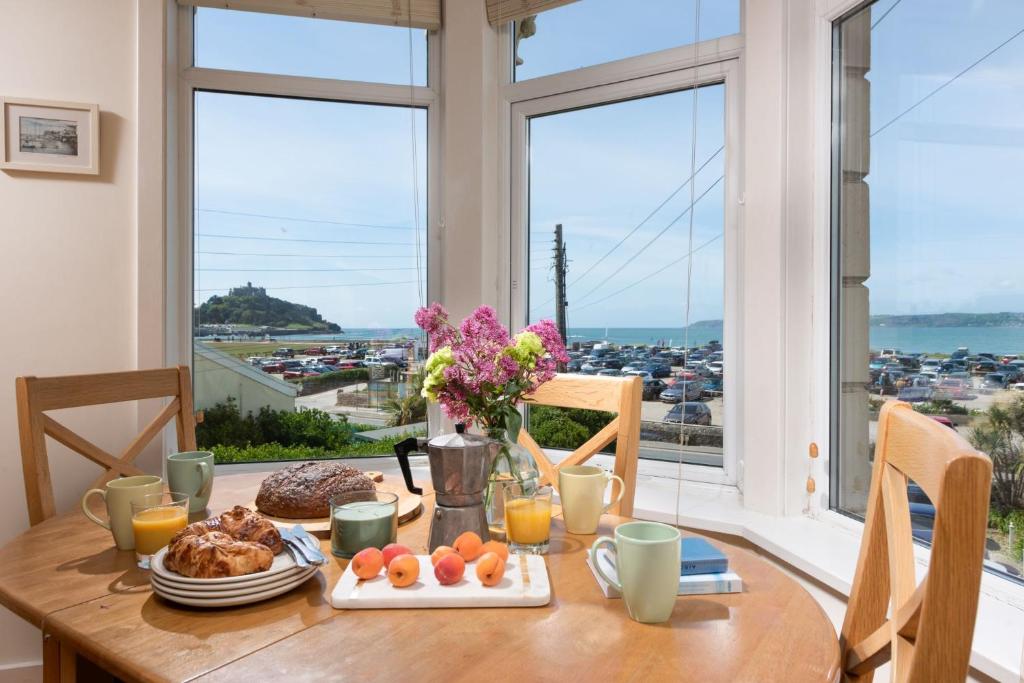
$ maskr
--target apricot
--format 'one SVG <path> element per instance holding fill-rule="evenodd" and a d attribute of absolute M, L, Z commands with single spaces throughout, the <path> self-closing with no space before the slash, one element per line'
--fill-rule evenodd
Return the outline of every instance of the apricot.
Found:
<path fill-rule="evenodd" d="M 431 559 L 432 565 L 436 567 L 441 558 L 449 554 L 455 553 L 455 550 L 449 546 L 442 545 L 437 547 L 431 555 Z"/>
<path fill-rule="evenodd" d="M 482 555 L 477 562 L 476 569 L 476 574 L 478 578 L 484 586 L 494 586 L 498 584 L 503 577 L 505 568 L 505 562 L 497 553 L 489 552 Z"/>
<path fill-rule="evenodd" d="M 479 535 L 471 531 L 466 531 L 456 538 L 453 544 L 454 549 L 466 562 L 470 562 L 478 558 L 481 553 L 483 542 Z"/>
<path fill-rule="evenodd" d="M 394 558 L 388 566 L 387 575 L 390 582 L 396 587 L 401 588 L 409 586 L 417 581 L 419 574 L 419 562 L 417 558 L 410 554 L 401 554 Z"/>
<path fill-rule="evenodd" d="M 497 554 L 503 561 L 508 561 L 509 553 L 507 544 L 496 540 L 490 540 L 483 544 L 481 551 L 481 555 L 490 552 Z"/>
<path fill-rule="evenodd" d="M 392 560 L 399 555 L 407 554 L 411 555 L 413 553 L 411 549 L 404 545 L 396 543 L 385 545 L 382 551 L 383 555 L 384 567 L 388 568 Z"/>
<path fill-rule="evenodd" d="M 370 579 L 376 577 L 380 572 L 384 565 L 384 558 L 382 552 L 378 549 L 374 547 L 369 547 L 356 553 L 351 560 L 351 564 L 353 571 L 358 578 L 363 579 Z"/>
<path fill-rule="evenodd" d="M 441 557 L 434 567 L 434 572 L 435 576 L 441 585 L 449 585 L 457 583 L 463 578 L 465 567 L 465 562 L 459 554 L 452 552 Z"/>

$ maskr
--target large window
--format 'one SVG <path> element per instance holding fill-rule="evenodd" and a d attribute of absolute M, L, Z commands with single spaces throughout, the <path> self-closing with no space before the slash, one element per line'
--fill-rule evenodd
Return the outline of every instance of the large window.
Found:
<path fill-rule="evenodd" d="M 987 566 L 1019 576 L 1024 548 L 1024 431 L 1024 282 L 1020 265 L 1024 236 L 1019 197 L 1024 165 L 1024 82 L 1024 5 L 1013 0 L 993 0 L 979 3 L 884 0 L 864 7 L 837 22 L 834 35 L 834 251 L 836 306 L 833 314 L 835 354 L 832 506 L 856 516 L 864 514 L 879 408 L 897 397 L 959 433 L 993 458 L 994 468 Z M 910 494 L 915 537 L 929 541 L 935 510 L 913 485 Z"/>
<path fill-rule="evenodd" d="M 626 3 L 619 0 L 582 0 L 548 11 L 515 25 L 516 42 L 515 80 L 520 81 L 713 39 L 740 32 L 740 3 L 736 0 L 701 1 L 699 11 L 699 30 L 697 0 L 648 0 Z"/>
<path fill-rule="evenodd" d="M 565 251 L 564 277 L 566 334 L 571 358 L 569 372 L 616 376 L 638 374 L 644 379 L 641 437 L 645 456 L 675 461 L 684 445 L 688 462 L 721 466 L 722 452 L 725 350 L 723 344 L 724 262 L 724 85 L 719 84 L 529 118 L 529 319 L 558 318 L 558 231 Z M 597 421 L 586 429 L 589 437 L 603 425 Z"/>
<path fill-rule="evenodd" d="M 418 375 L 424 351 L 422 335 L 412 325 L 414 310 L 426 301 L 427 151 L 429 92 L 417 85 L 425 82 L 426 41 L 423 31 L 222 10 L 199 10 L 195 15 L 196 67 L 189 76 L 192 111 L 192 249 L 194 385 L 196 407 L 205 413 L 196 433 L 201 447 L 213 449 L 219 462 L 302 459 L 390 453 L 397 437 L 360 434 L 402 424 L 411 432 L 425 432 L 425 401 L 419 396 Z M 232 93 L 233 77 L 207 68 L 288 74 L 287 96 L 274 92 L 281 79 L 248 80 L 254 91 Z M 311 83 L 305 76 L 403 82 L 392 87 Z M 373 60 L 361 54 L 363 43 L 376 46 Z M 410 85 L 409 56 L 418 67 Z M 384 102 L 371 101 L 377 91 L 385 94 Z"/>

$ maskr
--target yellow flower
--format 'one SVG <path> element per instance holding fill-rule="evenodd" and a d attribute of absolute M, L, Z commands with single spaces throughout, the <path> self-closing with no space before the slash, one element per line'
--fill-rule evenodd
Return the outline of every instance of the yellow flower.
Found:
<path fill-rule="evenodd" d="M 437 391 L 445 385 L 444 370 L 455 363 L 452 349 L 447 346 L 435 351 L 427 360 L 425 366 L 426 374 L 424 378 L 421 394 L 424 398 L 437 402 Z"/>

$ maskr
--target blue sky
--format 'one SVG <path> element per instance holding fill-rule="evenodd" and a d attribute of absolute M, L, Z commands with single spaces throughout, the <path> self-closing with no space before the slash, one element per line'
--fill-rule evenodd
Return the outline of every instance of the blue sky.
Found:
<path fill-rule="evenodd" d="M 409 109 L 206 93 L 196 101 L 197 301 L 246 280 L 269 287 L 273 295 L 317 307 L 329 319 L 347 327 L 407 327 L 418 304 L 411 129 Z M 1023 310 L 1024 277 L 1017 263 L 1024 249 L 1019 200 L 1024 153 L 1024 38 L 1018 38 L 871 139 L 872 275 L 868 282 L 873 313 Z M 539 118 L 531 121 L 530 182 L 531 317 L 552 315 L 549 246 L 554 223 L 563 223 L 569 250 L 569 320 L 571 326 L 679 326 L 684 320 L 690 216 L 668 226 L 688 206 L 690 187 L 684 188 L 641 226 L 636 227 L 690 175 L 693 93 L 688 91 Z M 883 0 L 871 9 L 875 21 L 891 8 L 872 32 L 871 129 L 875 131 L 1024 26 L 1024 3 L 1014 0 Z M 201 9 L 196 42 L 197 63 L 201 66 L 409 84 L 409 33 L 408 29 Z M 522 42 L 517 80 L 692 42 L 695 33 L 692 1 L 644 0 L 623 11 L 615 0 L 585 0 L 538 16 L 536 35 Z M 693 213 L 693 246 L 707 245 L 694 255 L 690 320 L 723 317 L 723 225 L 722 160 L 723 88 L 715 85 L 697 91 L 698 165 L 711 159 L 695 180 L 696 197 L 708 190 Z M 737 4 L 726 0 L 703 1 L 700 38 L 729 34 L 738 28 Z M 415 113 L 421 232 L 426 223 L 426 122 L 422 112 Z M 413 30 L 414 83 L 425 83 L 425 32 Z"/>

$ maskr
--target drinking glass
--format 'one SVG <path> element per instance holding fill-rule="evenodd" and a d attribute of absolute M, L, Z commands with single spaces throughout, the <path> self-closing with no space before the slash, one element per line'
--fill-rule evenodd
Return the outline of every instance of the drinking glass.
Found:
<path fill-rule="evenodd" d="M 505 511 L 505 528 L 510 551 L 514 553 L 527 554 L 546 554 L 549 548 L 552 498 L 552 486 L 536 487 L 533 483 L 507 482 L 502 489 Z"/>
<path fill-rule="evenodd" d="M 342 493 L 330 498 L 331 516 L 331 549 L 333 555 L 344 558 L 350 558 L 363 549 L 373 547 L 380 549 L 397 540 L 398 513 L 398 494 L 387 492 L 362 490 Z"/>
<path fill-rule="evenodd" d="M 172 537 L 188 524 L 189 495 L 182 493 L 168 492 L 164 493 L 149 494 L 131 502 L 131 518 L 138 566 L 143 569 L 149 569 L 152 556 L 163 547 L 168 545 Z"/>

